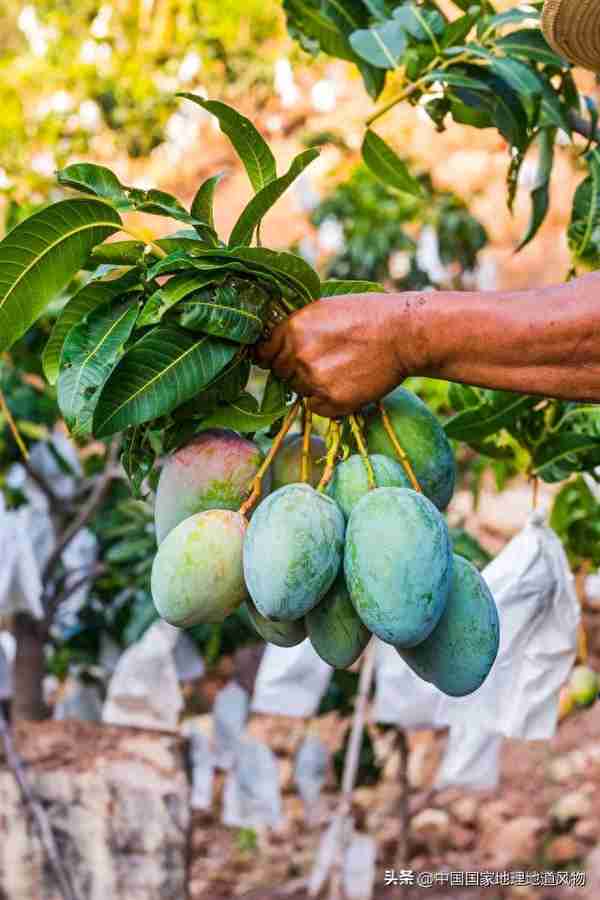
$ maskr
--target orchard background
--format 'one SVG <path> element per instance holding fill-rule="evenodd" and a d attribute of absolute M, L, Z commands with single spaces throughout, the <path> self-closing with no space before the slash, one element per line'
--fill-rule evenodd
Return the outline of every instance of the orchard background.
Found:
<path fill-rule="evenodd" d="M 591 74 L 572 70 L 582 101 L 562 84 L 545 129 L 556 144 L 551 179 L 531 138 L 540 122 L 535 85 L 523 81 L 523 162 L 513 169 L 514 209 L 507 206 L 507 175 L 511 158 L 506 129 L 458 124 L 444 107 L 441 132 L 425 108 L 441 95 L 424 91 L 416 105 L 402 101 L 373 124 L 414 178 L 423 175 L 424 195 L 394 190 L 360 161 L 366 120 L 407 86 L 402 54 L 379 101 L 369 97 L 355 63 L 328 51 L 310 57 L 288 33 L 280 2 L 189 2 L 185 0 L 120 0 L 114 3 L 38 3 L 0 7 L 4 128 L 0 137 L 0 204 L 6 233 L 29 215 L 72 194 L 55 180 L 55 171 L 84 160 L 108 167 L 127 185 L 170 192 L 188 208 L 200 181 L 224 171 L 216 196 L 216 232 L 227 235 L 252 194 L 245 171 L 216 122 L 202 107 L 174 97 L 180 91 L 227 102 L 252 120 L 268 142 L 282 172 L 299 153 L 318 146 L 322 153 L 265 218 L 261 228 L 262 246 L 302 253 L 323 277 L 380 281 L 391 287 L 523 288 L 562 281 L 571 270 L 597 265 L 597 183 L 573 214 L 575 190 L 598 165 L 593 155 L 598 89 Z M 0 484 L 6 508 L 0 552 L 16 573 L 5 589 L 0 621 L 7 658 L 17 645 L 13 671 L 0 682 L 7 767 L 1 785 L 5 815 L 0 843 L 0 897 L 85 897 L 110 885 L 114 896 L 136 896 L 119 867 L 135 867 L 139 897 L 258 898 L 303 897 L 322 833 L 338 807 L 344 740 L 355 703 L 359 672 L 337 673 L 313 720 L 252 713 L 245 733 L 268 745 L 278 759 L 285 820 L 275 828 L 226 825 L 220 821 L 225 775 L 217 770 L 210 807 L 190 813 L 186 769 L 190 728 L 214 737 L 214 701 L 233 678 L 251 695 L 263 646 L 242 620 L 192 629 L 188 662 L 178 670 L 182 686 L 160 696 L 173 708 L 149 713 L 159 734 L 140 728 L 134 710 L 121 711 L 120 727 L 97 723 L 118 656 L 137 644 L 155 620 L 148 579 L 155 548 L 151 502 L 134 498 L 121 470 L 116 443 L 87 438 L 72 444 L 40 362 L 44 345 L 71 285 L 1 357 L 0 389 L 30 458 L 25 462 L 4 410 L 0 435 Z M 447 739 L 445 730 L 398 732 L 369 724 L 351 805 L 357 832 L 376 838 L 376 897 L 400 896 L 401 886 L 384 886 L 384 870 L 588 870 L 588 887 L 568 896 L 599 896 L 600 720 L 597 708 L 567 717 L 551 742 L 503 742 L 500 787 L 481 793 L 454 787 L 430 793 Z M 460 480 L 447 517 L 480 568 L 523 527 L 534 504 L 549 511 L 570 558 L 582 607 L 590 664 L 598 664 L 600 606 L 591 575 L 598 564 L 599 503 L 582 477 L 600 462 L 594 409 L 580 429 L 592 443 L 544 482 L 532 478 L 536 452 L 512 422 L 456 446 Z M 331 751 L 320 806 L 310 816 L 294 781 L 294 756 L 309 730 Z M 441 382 L 410 382 L 443 422 L 471 405 Z M 174 220 L 126 210 L 121 218 L 147 240 L 178 229 Z M 530 223 L 532 195 L 549 190 L 550 208 L 534 239 L 516 254 Z M 565 889 L 518 887 L 480 890 L 480 897 L 562 897 Z M 472 13 L 474 26 L 491 13 L 490 4 L 438 3 L 450 20 Z M 308 7 L 331 21 L 333 4 L 284 3 L 296 37 Z M 76 836 L 87 814 L 104 854 L 90 869 L 90 844 Z M 53 545 L 25 511 L 40 494 L 44 499 Z M 101 788 L 103 767 L 143 764 L 147 768 Z M 38 561 L 41 593 L 17 572 L 15 558 Z M 111 791 L 123 794 L 121 833 L 108 829 Z M 577 255 L 571 227 L 586 222 L 587 246 Z M 532 25 L 525 16 L 503 25 L 502 36 Z M 493 398 L 480 397 L 477 416 L 495 411 Z M 139 790 L 141 811 L 127 795 L 127 783 Z M 23 803 L 13 781 L 16 772 L 31 803 Z M 387 22 L 388 4 L 368 3 Z M 563 118 L 588 136 L 559 129 Z M 544 55 L 527 63 L 543 70 Z M 516 4 L 496 2 L 497 14 Z M 65 786 L 55 795 L 52 780 Z"/>

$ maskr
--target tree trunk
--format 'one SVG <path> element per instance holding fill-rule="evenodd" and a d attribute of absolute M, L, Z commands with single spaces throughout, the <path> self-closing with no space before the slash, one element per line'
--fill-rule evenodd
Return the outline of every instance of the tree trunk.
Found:
<path fill-rule="evenodd" d="M 14 695 L 12 707 L 12 717 L 14 721 L 21 719 L 40 720 L 47 717 L 48 712 L 43 695 L 43 679 L 45 672 L 45 663 L 44 648 L 47 637 L 46 628 L 27 613 L 17 613 L 14 622 L 14 636 L 16 640 L 16 653 L 14 675 Z"/>

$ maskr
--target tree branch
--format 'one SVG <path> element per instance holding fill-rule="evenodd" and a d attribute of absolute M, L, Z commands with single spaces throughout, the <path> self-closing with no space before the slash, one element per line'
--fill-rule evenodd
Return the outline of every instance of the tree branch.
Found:
<path fill-rule="evenodd" d="M 43 849 L 56 880 L 64 900 L 78 900 L 73 889 L 67 872 L 62 863 L 47 814 L 43 807 L 35 795 L 27 779 L 23 763 L 15 748 L 10 727 L 0 705 L 0 730 L 7 764 L 11 771 L 19 788 L 25 804 L 29 809 L 36 824 Z"/>
<path fill-rule="evenodd" d="M 57 496 L 53 490 L 44 478 L 32 465 L 29 458 L 24 458 L 21 462 L 28 475 L 45 496 L 48 501 L 50 514 L 53 515 L 56 510 L 62 503 L 61 499 Z"/>
<path fill-rule="evenodd" d="M 47 561 L 42 577 L 43 584 L 45 585 L 43 602 L 48 603 L 52 575 L 61 558 L 64 551 L 79 531 L 87 524 L 104 500 L 115 474 L 115 465 L 119 451 L 119 441 L 113 441 L 109 448 L 106 468 L 102 476 L 96 484 L 88 500 L 81 510 L 79 514 L 61 536 L 54 550 Z"/>

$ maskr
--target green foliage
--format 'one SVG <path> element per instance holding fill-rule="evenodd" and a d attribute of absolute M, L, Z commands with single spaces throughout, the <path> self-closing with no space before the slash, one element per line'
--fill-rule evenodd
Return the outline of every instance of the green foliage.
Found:
<path fill-rule="evenodd" d="M 432 284 L 431 277 L 419 267 L 414 230 L 415 224 L 431 226 L 436 232 L 441 262 L 448 267 L 453 288 L 459 286 L 464 273 L 475 268 L 478 254 L 488 241 L 482 225 L 470 214 L 462 201 L 453 195 L 435 191 L 426 179 L 416 179 L 408 166 L 393 153 L 403 180 L 397 180 L 390 187 L 370 168 L 360 164 L 347 180 L 337 185 L 313 211 L 312 220 L 315 226 L 332 219 L 342 224 L 344 247 L 327 262 L 327 281 L 322 288 L 325 296 L 350 292 L 350 286 L 344 283 L 344 279 L 369 279 L 365 284 L 355 285 L 362 292 L 381 290 L 380 282 L 392 283 L 397 290 L 416 289 Z M 405 262 L 406 274 L 393 276 L 395 254 L 401 254 Z M 399 190 L 397 184 L 405 184 L 405 190 Z M 341 287 L 335 284 L 335 279 L 343 281 Z M 371 160 L 373 168 L 377 168 L 377 162 Z"/>
<path fill-rule="evenodd" d="M 465 15 L 450 18 L 431 0 L 424 3 L 357 0 L 351 5 L 352 15 L 339 16 L 338 4 L 290 0 L 284 3 L 290 32 L 307 50 L 318 51 L 356 63 L 372 96 L 379 96 L 390 73 L 398 77 L 403 89 L 372 114 L 369 126 L 399 102 L 422 103 L 439 130 L 443 130 L 447 118 L 478 128 L 496 128 L 508 143 L 511 154 L 507 183 L 509 207 L 512 207 L 519 172 L 529 148 L 536 143 L 541 147 L 538 176 L 532 190 L 532 214 L 520 247 L 532 240 L 546 217 L 549 204 L 548 190 L 553 164 L 557 128 L 569 134 L 582 104 L 567 63 L 548 46 L 538 26 L 540 4 L 497 14 L 490 2 L 476 6 L 466 2 L 456 2 Z M 591 235 L 596 205 L 591 195 L 597 189 L 594 157 L 588 156 L 591 180 L 578 192 L 570 235 L 575 261 L 590 262 L 596 253 Z M 409 173 L 393 151 L 370 129 L 363 145 L 364 160 L 390 187 L 417 194 L 417 185 L 408 181 Z M 587 101 L 593 133 L 598 119 L 594 105 Z"/>
<path fill-rule="evenodd" d="M 459 412 L 446 423 L 446 432 L 452 439 L 466 442 L 474 449 L 492 458 L 509 462 L 514 470 L 536 476 L 547 482 L 559 482 L 578 472 L 591 471 L 600 464 L 600 445 L 599 414 L 597 406 L 542 399 L 538 397 L 452 385 L 449 394 L 450 405 Z"/>
<path fill-rule="evenodd" d="M 234 227 L 227 247 L 214 230 L 213 201 L 218 175 L 199 186 L 190 211 L 166 192 L 128 187 L 108 168 L 90 163 L 73 163 L 57 174 L 60 185 L 87 195 L 49 205 L 15 226 L 0 243 L 0 350 L 8 350 L 53 302 L 63 305 L 43 354 L 44 372 L 57 387 L 61 412 L 74 435 L 104 438 L 125 431 L 123 462 L 137 492 L 151 473 L 156 455 L 170 452 L 202 430 L 217 425 L 249 433 L 265 431 L 285 415 L 289 396 L 284 386 L 271 376 L 260 400 L 248 389 L 249 355 L 245 345 L 254 344 L 278 320 L 324 294 L 319 275 L 300 256 L 249 245 L 268 210 L 318 154 L 318 149 L 305 150 L 293 161 L 287 173 L 278 178 L 275 157 L 251 121 L 223 103 L 187 94 L 183 95 L 214 114 L 240 156 L 255 192 Z M 120 211 L 158 214 L 192 227 L 147 244 L 137 239 L 104 244 L 105 238 L 125 229 Z M 92 271 L 83 285 L 79 271 Z M 343 288 L 349 291 L 364 287 L 347 283 Z"/>
<path fill-rule="evenodd" d="M 561 539 L 573 567 L 577 567 L 585 561 L 590 561 L 596 569 L 600 564 L 600 504 L 582 477 L 579 476 L 565 484 L 555 499 L 551 515 L 550 523 Z"/>

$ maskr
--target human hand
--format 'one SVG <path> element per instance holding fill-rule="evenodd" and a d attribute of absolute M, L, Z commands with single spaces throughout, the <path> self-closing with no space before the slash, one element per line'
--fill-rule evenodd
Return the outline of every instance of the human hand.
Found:
<path fill-rule="evenodd" d="M 417 373 L 420 365 L 411 333 L 411 295 L 401 295 L 368 293 L 338 296 L 317 301 L 298 311 L 275 328 L 270 338 L 256 347 L 257 364 L 270 369 L 300 395 L 311 399 L 311 409 L 319 415 L 334 418 L 355 412 L 367 403 L 381 398 L 410 374 Z"/>

